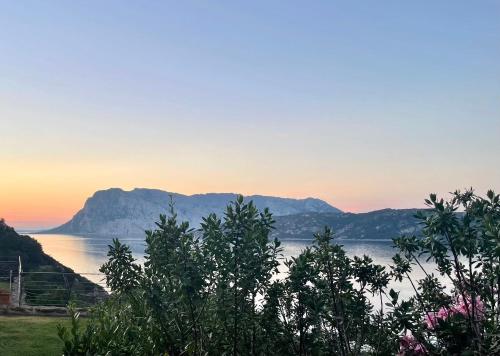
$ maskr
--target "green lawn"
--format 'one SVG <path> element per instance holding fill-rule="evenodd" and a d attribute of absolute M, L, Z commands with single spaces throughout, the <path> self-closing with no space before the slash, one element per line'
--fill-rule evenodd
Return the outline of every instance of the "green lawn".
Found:
<path fill-rule="evenodd" d="M 9 291 L 10 286 L 9 282 L 1 281 L 0 282 L 0 289 L 2 289 L 8 291 Z"/>
<path fill-rule="evenodd" d="M 60 323 L 68 326 L 70 322 L 69 318 L 57 317 L 15 316 L 0 316 L 0 354 L 3 356 L 50 356 L 62 354 L 62 344 L 57 335 L 57 330 L 56 326 Z"/>

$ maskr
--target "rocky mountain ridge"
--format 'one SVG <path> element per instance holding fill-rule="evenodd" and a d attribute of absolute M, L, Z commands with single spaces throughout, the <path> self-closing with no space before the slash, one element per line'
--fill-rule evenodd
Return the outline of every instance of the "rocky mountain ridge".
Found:
<path fill-rule="evenodd" d="M 230 193 L 217 193 L 186 195 L 153 189 L 137 188 L 128 192 L 118 188 L 113 188 L 96 192 L 92 197 L 87 200 L 83 208 L 68 222 L 60 226 L 44 232 L 53 233 L 84 234 L 115 235 L 119 236 L 143 234 L 144 230 L 154 228 L 154 222 L 158 220 L 158 215 L 168 213 L 170 201 L 173 201 L 179 220 L 189 222 L 192 227 L 198 227 L 203 217 L 207 216 L 211 213 L 222 214 L 226 206 L 230 201 L 234 201 L 238 194 Z M 310 198 L 298 199 L 253 195 L 244 198 L 248 201 L 252 200 L 259 209 L 269 208 L 275 216 L 282 216 L 306 213 L 320 213 L 339 214 L 340 210 L 319 199 Z"/>

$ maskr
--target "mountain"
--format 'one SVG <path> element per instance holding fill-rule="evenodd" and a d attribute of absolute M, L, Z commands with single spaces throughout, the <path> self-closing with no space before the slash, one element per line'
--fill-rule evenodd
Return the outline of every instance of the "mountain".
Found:
<path fill-rule="evenodd" d="M 198 227 L 202 218 L 212 213 L 222 215 L 227 204 L 238 196 L 231 193 L 218 193 L 186 195 L 151 189 L 135 189 L 130 191 L 114 188 L 97 192 L 87 200 L 83 208 L 68 222 L 47 232 L 52 233 L 114 235 L 120 236 L 133 235 L 142 235 L 146 229 L 153 229 L 159 216 L 168 212 L 171 196 L 180 221 L 188 221 L 192 227 Z M 273 235 L 281 239 L 311 239 L 315 233 L 327 226 L 331 227 L 339 239 L 389 239 L 405 233 L 414 233 L 420 230 L 419 222 L 414 216 L 418 209 L 386 209 L 364 213 L 345 213 L 321 200 L 312 198 L 302 199 L 293 199 L 255 195 L 244 198 L 254 202 L 259 209 L 268 207 L 275 217 L 276 227 Z"/>
<path fill-rule="evenodd" d="M 304 213 L 286 216 L 276 217 L 276 231 L 272 234 L 280 239 L 312 239 L 314 233 L 320 231 L 326 226 L 330 227 L 334 232 L 336 237 L 340 239 L 390 239 L 405 234 L 419 233 L 421 229 L 419 222 L 414 216 L 418 210 L 416 209 L 385 209 L 366 213 Z"/>
<path fill-rule="evenodd" d="M 160 214 L 166 214 L 169 210 L 170 197 L 172 197 L 179 220 L 189 222 L 191 226 L 198 227 L 202 219 L 211 213 L 222 214 L 227 204 L 236 199 L 237 195 L 232 193 L 218 193 L 187 195 L 152 189 L 135 189 L 130 191 L 114 188 L 97 192 L 87 200 L 83 208 L 68 222 L 56 228 L 45 232 L 50 233 L 91 234 L 108 235 L 132 235 L 143 234 L 145 229 L 152 229 Z M 259 209 L 269 208 L 275 216 L 282 216 L 306 213 L 317 213 L 340 214 L 340 210 L 321 200 L 312 198 L 302 199 L 295 199 L 253 195 L 244 198 L 248 201 L 252 200 Z"/>

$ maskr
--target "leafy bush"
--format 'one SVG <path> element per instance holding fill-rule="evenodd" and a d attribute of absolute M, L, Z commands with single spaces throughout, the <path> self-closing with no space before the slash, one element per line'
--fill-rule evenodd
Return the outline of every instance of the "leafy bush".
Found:
<path fill-rule="evenodd" d="M 446 202 L 433 194 L 425 201 L 431 210 L 427 213 L 419 213 L 418 217 L 424 223 L 423 237 L 403 237 L 393 240 L 401 252 L 394 257 L 393 275 L 398 279 L 407 278 L 414 287 L 415 295 L 410 301 L 412 305 L 411 312 L 414 318 L 401 330 L 427 352 L 434 354 L 500 354 L 499 334 L 500 302 L 500 209 L 499 196 L 489 191 L 486 198 L 478 197 L 470 190 L 463 193 L 456 191 L 452 199 Z M 446 279 L 453 288 L 447 294 L 442 284 L 432 271 L 426 271 L 421 264 L 421 258 L 432 261 L 436 264 L 436 272 Z M 421 281 L 412 281 L 411 270 L 416 267 L 422 269 L 426 276 Z M 407 352 L 406 341 L 402 340 L 401 353 Z M 395 297 L 394 306 L 398 304 Z"/>
<path fill-rule="evenodd" d="M 376 264 L 367 256 L 349 258 L 328 227 L 314 236 L 314 243 L 299 255 L 284 262 L 289 271 L 284 278 L 278 278 L 280 242 L 268 239 L 274 225 L 270 211 L 259 212 L 251 202 L 246 204 L 241 197 L 228 206 L 223 219 L 211 215 L 204 219 L 199 231 L 191 230 L 187 223 L 178 223 L 174 211 L 169 217 L 161 216 L 155 231 L 148 231 L 146 238 L 146 261 L 142 267 L 136 263 L 129 248 L 115 239 L 109 251 L 109 260 L 102 268 L 113 296 L 94 310 L 91 321 L 81 330 L 76 319 L 71 331 L 61 328 L 59 333 L 65 344 L 65 355 L 103 354 L 112 355 L 227 355 L 352 355 L 499 354 L 500 348 L 498 328 L 500 317 L 500 197 L 492 192 L 484 199 L 468 191 L 455 193 L 450 201 L 444 202 L 433 195 L 426 201 L 430 209 L 417 214 L 424 227 L 421 236 L 404 236 L 393 240 L 398 250 L 390 269 Z M 398 292 L 387 287 L 391 279 L 400 280 L 407 279 L 414 288 L 414 295 L 407 300 L 401 300 Z M 426 272 L 421 259 L 435 262 L 436 270 Z M 426 277 L 414 281 L 413 268 L 422 269 Z M 448 291 L 442 283 L 444 277 L 452 288 Z"/>

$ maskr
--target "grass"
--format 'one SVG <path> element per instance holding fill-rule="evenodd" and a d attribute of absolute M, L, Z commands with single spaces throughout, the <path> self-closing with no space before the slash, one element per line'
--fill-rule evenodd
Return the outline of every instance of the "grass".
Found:
<path fill-rule="evenodd" d="M 6 291 L 9 291 L 10 286 L 9 282 L 1 281 L 0 282 L 0 289 L 2 289 Z"/>
<path fill-rule="evenodd" d="M 70 319 L 65 317 L 48 317 L 26 316 L 0 316 L 0 354 L 3 356 L 50 356 L 62 354 L 62 342 L 57 335 L 57 325 L 60 324 L 70 326 Z"/>

